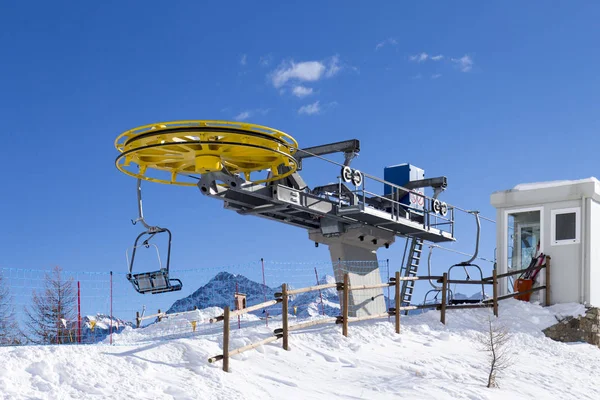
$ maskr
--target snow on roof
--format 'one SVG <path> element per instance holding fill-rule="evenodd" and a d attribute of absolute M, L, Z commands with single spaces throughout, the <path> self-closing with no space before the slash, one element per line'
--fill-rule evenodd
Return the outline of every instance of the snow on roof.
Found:
<path fill-rule="evenodd" d="M 595 177 L 591 177 L 578 180 L 560 180 L 543 182 L 520 184 L 516 185 L 512 190 L 532 190 L 553 187 L 570 185 L 574 184 L 591 183 L 600 183 Z"/>

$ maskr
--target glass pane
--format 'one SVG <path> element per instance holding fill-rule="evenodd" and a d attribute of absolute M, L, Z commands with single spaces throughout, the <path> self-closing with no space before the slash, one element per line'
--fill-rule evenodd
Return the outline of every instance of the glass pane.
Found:
<path fill-rule="evenodd" d="M 508 248 L 507 255 L 507 264 L 509 269 L 522 269 L 528 267 L 533 257 L 537 255 L 540 243 L 540 234 L 541 230 L 540 223 L 540 211 L 525 212 L 509 214 L 508 219 L 508 225 L 507 240 Z"/>
<path fill-rule="evenodd" d="M 521 269 L 528 267 L 530 263 L 532 258 L 536 256 L 538 245 L 539 244 L 540 228 L 539 224 L 536 226 L 525 226 L 520 228 L 521 238 L 520 242 L 521 248 Z"/>
<path fill-rule="evenodd" d="M 576 213 L 567 213 L 563 214 L 556 214 L 555 228 L 556 230 L 555 236 L 557 241 L 562 240 L 572 240 L 576 239 Z"/>

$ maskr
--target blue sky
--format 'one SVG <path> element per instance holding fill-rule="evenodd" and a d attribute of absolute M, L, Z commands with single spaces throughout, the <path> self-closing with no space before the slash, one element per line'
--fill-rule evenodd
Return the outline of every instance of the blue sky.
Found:
<path fill-rule="evenodd" d="M 493 191 L 507 189 L 519 183 L 597 176 L 600 77 L 598 45 L 600 4 L 593 2 L 368 2 L 263 2 L 258 3 L 160 2 L 38 2 L 3 2 L 0 6 L 0 106 L 3 145 L 0 154 L 4 166 L 0 267 L 47 269 L 57 264 L 68 270 L 126 272 L 124 253 L 140 230 L 129 222 L 136 217 L 135 181 L 114 168 L 116 136 L 129 128 L 154 122 L 185 119 L 240 119 L 286 131 L 304 147 L 351 138 L 360 139 L 362 151 L 354 166 L 382 178 L 384 166 L 408 162 L 425 169 L 426 176 L 448 176 L 449 187 L 442 197 L 448 202 L 496 218 L 488 199 Z M 265 259 L 294 262 L 329 259 L 326 247 L 315 248 L 302 230 L 224 211 L 220 202 L 201 196 L 197 189 L 146 184 L 144 205 L 148 222 L 169 227 L 174 235 L 172 268 L 181 269 L 234 265 Z M 305 169 L 311 187 L 334 180 L 338 170 L 312 161 Z M 473 247 L 473 222 L 458 221 L 456 249 L 469 252 Z M 484 223 L 482 255 L 493 259 L 495 234 L 493 225 Z M 403 246 L 393 246 L 379 254 L 399 267 Z M 458 259 L 449 258 L 435 267 L 440 271 Z"/>

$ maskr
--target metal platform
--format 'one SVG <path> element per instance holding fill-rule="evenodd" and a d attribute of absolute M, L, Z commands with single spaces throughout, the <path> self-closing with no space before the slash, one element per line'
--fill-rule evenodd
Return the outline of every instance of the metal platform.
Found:
<path fill-rule="evenodd" d="M 416 237 L 435 243 L 453 241 L 452 226 L 453 221 L 444 222 L 451 230 L 442 230 L 430 222 L 431 218 L 429 210 L 418 213 L 405 209 L 401 212 L 391 212 L 368 205 L 363 200 L 364 196 L 353 194 L 348 201 L 347 193 L 352 193 L 344 184 L 334 185 L 344 188 L 340 192 L 346 193 L 345 200 L 325 198 L 311 193 L 306 189 L 302 190 L 279 184 L 255 185 L 240 185 L 226 187 L 213 184 L 211 190 L 202 191 L 205 195 L 223 200 L 225 208 L 236 211 L 242 215 L 252 215 L 304 228 L 309 230 L 320 229 L 326 234 L 334 235 L 344 233 L 349 226 L 363 225 L 375 227 L 403 237 Z"/>
<path fill-rule="evenodd" d="M 417 221 L 414 221 L 407 217 L 395 216 L 388 212 L 370 207 L 361 205 L 356 206 L 342 207 L 338 209 L 337 215 L 348 217 L 372 226 L 389 229 L 398 235 L 403 236 L 417 237 L 435 243 L 453 241 L 454 239 L 451 232 L 447 232 Z"/>

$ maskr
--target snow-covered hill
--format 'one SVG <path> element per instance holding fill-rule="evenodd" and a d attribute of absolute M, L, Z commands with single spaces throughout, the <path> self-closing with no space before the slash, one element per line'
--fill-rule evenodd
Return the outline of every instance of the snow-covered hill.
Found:
<path fill-rule="evenodd" d="M 349 337 L 342 336 L 339 324 L 324 325 L 293 332 L 290 337 L 291 351 L 282 350 L 280 341 L 265 345 L 233 357 L 230 362 L 231 374 L 223 373 L 221 361 L 210 365 L 206 359 L 222 352 L 220 326 L 216 323 L 214 331 L 192 337 L 135 344 L 144 329 L 158 330 L 170 323 L 163 321 L 141 329 L 127 329 L 115 336 L 117 345 L 2 347 L 0 351 L 0 399 L 73 399 L 77 398 L 144 399 L 397 399 L 600 399 L 600 349 L 587 344 L 568 344 L 552 341 L 544 336 L 542 329 L 555 323 L 559 316 L 584 314 L 584 307 L 574 304 L 558 305 L 546 308 L 514 300 L 500 302 L 500 322 L 513 334 L 508 346 L 513 364 L 498 376 L 499 389 L 485 388 L 489 364 L 486 353 L 479 349 L 477 340 L 485 331 L 490 309 L 452 310 L 447 313 L 447 325 L 440 324 L 438 311 L 403 317 L 401 335 L 395 334 L 393 324 L 386 319 L 350 324 Z M 231 350 L 271 335 L 275 320 L 266 328 L 263 323 L 246 329 L 232 330 Z M 215 315 L 223 311 L 215 308 L 209 314 Z M 291 325 L 300 319 L 292 317 Z"/>

